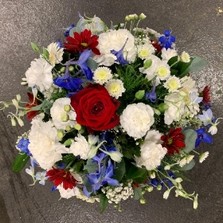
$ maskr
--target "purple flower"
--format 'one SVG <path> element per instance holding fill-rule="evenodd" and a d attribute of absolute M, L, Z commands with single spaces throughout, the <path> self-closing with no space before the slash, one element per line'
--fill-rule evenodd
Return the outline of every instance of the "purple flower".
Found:
<path fill-rule="evenodd" d="M 18 149 L 22 152 L 28 155 L 29 156 L 31 156 L 31 154 L 28 148 L 28 146 L 30 142 L 28 138 L 21 138 L 18 143 L 17 146 Z"/>
<path fill-rule="evenodd" d="M 157 99 L 156 90 L 156 83 L 154 82 L 152 90 L 149 92 L 147 92 L 145 96 L 147 100 L 149 100 L 153 103 L 155 103 Z"/>

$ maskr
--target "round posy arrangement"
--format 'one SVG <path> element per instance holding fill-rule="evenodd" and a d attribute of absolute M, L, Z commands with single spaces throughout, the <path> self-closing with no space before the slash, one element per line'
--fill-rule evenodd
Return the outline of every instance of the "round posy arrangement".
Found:
<path fill-rule="evenodd" d="M 167 199 L 171 191 L 175 192 L 175 196 L 179 196 L 192 200 L 195 210 L 198 205 L 198 193 L 187 193 L 183 188 L 182 184 L 184 172 L 194 167 L 196 155 L 201 163 L 208 156 L 208 152 L 200 153 L 198 147 L 200 143 L 212 143 L 212 135 L 216 134 L 218 121 L 212 114 L 208 85 L 201 90 L 197 88 L 194 80 L 190 77 L 189 73 L 197 70 L 203 62 L 199 57 L 192 57 L 186 52 L 178 53 L 175 44 L 175 38 L 168 29 L 162 35 L 149 28 L 139 28 L 140 21 L 146 18 L 144 14 L 136 15 L 126 15 L 125 22 L 108 28 L 102 20 L 96 16 L 89 18 L 81 16 L 76 26 L 72 25 L 65 30 L 65 40 L 51 43 L 47 48 L 41 48 L 32 42 L 32 49 L 39 54 L 39 58 L 32 61 L 22 80 L 22 84 L 27 86 L 29 102 L 22 102 L 19 94 L 10 103 L 1 102 L 2 110 L 13 104 L 16 108 L 16 113 L 8 113 L 14 127 L 17 123 L 23 125 L 22 117 L 26 116 L 31 122 L 31 129 L 18 138 L 16 145 L 19 153 L 13 164 L 13 170 L 17 172 L 23 169 L 26 164 L 30 159 L 31 166 L 25 170 L 33 179 L 33 184 L 38 182 L 44 186 L 46 180 L 53 182 L 53 190 L 58 190 L 62 198 L 67 198 L 75 197 L 92 203 L 99 202 L 102 210 L 110 203 L 116 205 L 129 198 L 134 198 L 145 204 L 144 194 L 155 189 L 163 191 L 163 198 Z"/>

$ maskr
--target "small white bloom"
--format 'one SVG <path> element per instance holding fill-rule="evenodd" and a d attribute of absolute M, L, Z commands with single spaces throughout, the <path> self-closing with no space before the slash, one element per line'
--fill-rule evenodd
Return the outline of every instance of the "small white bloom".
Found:
<path fill-rule="evenodd" d="M 191 59 L 190 60 L 190 56 L 187 52 L 183 51 L 180 57 L 182 62 L 187 63 L 189 63 Z"/>
<path fill-rule="evenodd" d="M 193 202 L 193 208 L 196 209 L 198 208 L 198 194 L 196 194 L 196 195 Z"/>
<path fill-rule="evenodd" d="M 30 143 L 28 147 L 34 158 L 43 169 L 50 169 L 57 161 L 61 160 L 62 156 L 59 150 L 64 148 L 65 146 L 60 143 L 58 138 L 57 137 L 57 130 L 53 125 L 52 121 L 44 122 L 42 121 L 41 116 L 36 116 L 32 121 L 31 125 L 32 124 L 30 132 L 28 137 L 30 141 Z"/>
<path fill-rule="evenodd" d="M 106 67 L 99 67 L 94 71 L 93 80 L 97 83 L 98 83 L 102 85 L 112 78 L 112 74 L 110 69 Z"/>
<path fill-rule="evenodd" d="M 174 92 L 178 90 L 181 86 L 180 79 L 175 76 L 172 76 L 169 78 L 168 79 L 164 84 L 164 87 L 168 89 L 170 93 L 171 92 Z"/>
<path fill-rule="evenodd" d="M 179 166 L 182 167 L 186 165 L 187 164 L 187 160 L 185 156 L 184 158 L 179 161 Z"/>
<path fill-rule="evenodd" d="M 203 153 L 199 156 L 199 161 L 200 163 L 204 162 L 207 157 L 209 156 L 209 152 L 207 151 Z"/>
<path fill-rule="evenodd" d="M 114 151 L 110 152 L 106 152 L 106 154 L 108 154 L 112 160 L 119 163 L 120 162 L 121 162 L 123 155 L 118 151 Z"/>
<path fill-rule="evenodd" d="M 153 45 L 148 42 L 142 45 L 139 45 L 138 48 L 138 57 L 142 59 L 142 60 L 150 58 L 153 53 L 154 55 L 155 50 L 153 46 Z"/>
<path fill-rule="evenodd" d="M 169 188 L 168 190 L 166 190 L 163 194 L 163 199 L 168 199 L 170 192 Z"/>
<path fill-rule="evenodd" d="M 53 105 L 50 110 L 51 117 L 54 124 L 57 129 L 61 129 L 65 130 L 67 126 L 69 126 L 73 127 L 75 124 L 76 116 L 76 112 L 72 109 L 71 109 L 70 102 L 70 98 L 58 98 L 53 104 Z M 65 111 L 67 110 L 67 105 L 68 107 L 69 105 L 70 109 L 69 111 Z"/>
<path fill-rule="evenodd" d="M 147 16 L 143 13 L 142 12 L 139 16 L 139 19 L 144 20 Z"/>
<path fill-rule="evenodd" d="M 169 49 L 163 48 L 161 52 L 162 52 L 161 56 L 163 60 L 169 61 L 169 59 L 171 59 L 173 57 L 177 56 L 177 51 L 174 49 L 167 48 Z"/>
<path fill-rule="evenodd" d="M 38 89 L 42 92 L 49 89 L 52 86 L 53 82 L 52 70 L 53 66 L 48 63 L 45 59 L 41 58 L 37 59 L 35 59 L 35 60 L 31 62 L 31 65 L 25 74 L 27 80 L 28 86 L 32 88 L 33 87 L 37 86 Z"/>
<path fill-rule="evenodd" d="M 215 123 L 209 128 L 208 132 L 212 135 L 218 134 L 217 133 L 218 129 L 216 124 Z"/>
<path fill-rule="evenodd" d="M 33 166 L 29 166 L 31 167 L 25 169 L 25 172 L 29 175 L 34 179 L 35 173 L 34 167 Z"/>
<path fill-rule="evenodd" d="M 188 164 L 194 159 L 194 155 L 188 155 L 186 158 L 186 163 Z"/>
<path fill-rule="evenodd" d="M 211 109 L 210 108 L 205 111 L 204 109 L 202 112 L 204 114 L 198 115 L 198 118 L 202 121 L 205 126 L 210 125 L 208 124 L 212 124 L 213 114 Z"/>
<path fill-rule="evenodd" d="M 71 189 L 70 188 L 66 189 L 64 189 L 62 184 L 61 184 L 57 186 L 57 188 L 59 191 L 61 198 L 69 199 L 70 198 L 76 195 L 75 191 L 75 187 Z"/>
<path fill-rule="evenodd" d="M 121 125 L 128 135 L 135 138 L 140 138 L 144 136 L 153 124 L 154 122 L 154 112 L 152 108 L 148 105 L 142 103 L 139 103 L 135 104 L 129 104 L 124 110 L 120 117 L 120 121 Z"/>
<path fill-rule="evenodd" d="M 123 95 L 121 94 L 125 92 L 125 89 L 122 81 L 118 79 L 111 79 L 113 80 L 108 81 L 105 86 L 105 87 L 107 90 L 110 96 L 111 95 L 113 97 L 115 97 L 117 99 Z"/>
<path fill-rule="evenodd" d="M 63 59 L 63 52 L 64 54 L 63 48 L 60 48 L 58 44 L 59 43 L 54 42 L 54 43 L 49 44 L 47 48 L 47 50 L 49 53 L 49 61 L 51 65 L 56 66 L 54 65 L 60 63 Z"/>
<path fill-rule="evenodd" d="M 46 176 L 46 171 L 41 171 L 43 172 L 37 172 L 35 176 L 36 180 L 40 181 L 39 182 L 39 184 L 44 185 L 45 185 L 45 181 L 49 178 Z"/>
<path fill-rule="evenodd" d="M 79 133 L 77 137 L 75 137 L 75 141 L 71 144 L 70 148 L 70 152 L 74 154 L 76 156 L 80 156 L 80 158 L 85 160 L 88 159 L 88 154 L 90 150 L 90 146 L 86 139 L 85 138 L 85 137 L 80 134 Z"/>

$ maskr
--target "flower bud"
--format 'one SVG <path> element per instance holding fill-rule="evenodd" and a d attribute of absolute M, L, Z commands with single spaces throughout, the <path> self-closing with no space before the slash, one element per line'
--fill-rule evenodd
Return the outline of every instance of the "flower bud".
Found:
<path fill-rule="evenodd" d="M 163 188 L 161 187 L 163 186 L 159 185 L 155 188 L 159 191 Z"/>
<path fill-rule="evenodd" d="M 207 151 L 203 153 L 199 156 L 199 161 L 201 164 L 204 160 L 205 162 L 205 159 L 209 156 L 209 152 Z"/>
<path fill-rule="evenodd" d="M 147 16 L 143 13 L 142 12 L 139 16 L 140 21 L 141 20 L 144 20 Z"/>
<path fill-rule="evenodd" d="M 164 168 L 164 170 L 170 170 L 170 165 L 166 165 Z"/>
<path fill-rule="evenodd" d="M 166 190 L 163 194 L 163 199 L 168 199 L 170 192 L 169 188 L 168 190 Z"/>
<path fill-rule="evenodd" d="M 17 121 L 20 127 L 24 126 L 24 123 L 21 118 L 17 118 Z"/>
<path fill-rule="evenodd" d="M 17 101 L 20 101 L 21 100 L 21 96 L 22 95 L 18 94 L 16 96 Z"/>
<path fill-rule="evenodd" d="M 211 126 L 208 131 L 211 135 L 215 135 L 216 134 L 218 130 L 216 125 L 215 124 Z"/>
<path fill-rule="evenodd" d="M 156 178 L 156 176 L 155 172 L 151 172 L 150 175 L 151 180 L 152 179 Z"/>
<path fill-rule="evenodd" d="M 180 57 L 182 62 L 187 63 L 191 62 L 190 61 L 190 56 L 187 52 L 183 51 Z"/>
<path fill-rule="evenodd" d="M 78 124 L 75 124 L 74 128 L 79 131 L 81 130 L 81 125 L 77 123 Z"/>
<path fill-rule="evenodd" d="M 193 208 L 196 209 L 198 208 L 198 194 L 196 194 L 196 195 L 193 202 Z"/>
<path fill-rule="evenodd" d="M 145 94 L 145 90 L 140 90 L 135 93 L 135 98 L 139 100 L 143 98 Z"/>
<path fill-rule="evenodd" d="M 152 187 L 154 186 L 148 186 L 147 189 L 148 192 L 152 192 L 154 188 Z"/>
<path fill-rule="evenodd" d="M 12 126 L 16 126 L 16 122 L 14 118 L 11 118 L 11 124 Z"/>
<path fill-rule="evenodd" d="M 140 199 L 140 204 L 146 204 L 146 200 L 143 198 Z"/>
<path fill-rule="evenodd" d="M 73 66 L 69 66 L 69 70 L 70 72 L 74 71 L 74 67 Z"/>
<path fill-rule="evenodd" d="M 71 106 L 69 105 L 65 105 L 64 107 L 64 111 L 69 112 L 71 110 Z"/>
<path fill-rule="evenodd" d="M 61 116 L 61 121 L 63 122 L 67 122 L 69 120 L 69 116 L 65 113 L 64 112 Z"/>
<path fill-rule="evenodd" d="M 57 132 L 57 136 L 59 140 L 63 140 L 61 139 L 65 136 L 64 135 L 63 131 L 59 130 Z"/>
<path fill-rule="evenodd" d="M 180 183 L 184 180 L 183 179 L 179 177 L 176 179 L 174 180 L 178 183 Z"/>

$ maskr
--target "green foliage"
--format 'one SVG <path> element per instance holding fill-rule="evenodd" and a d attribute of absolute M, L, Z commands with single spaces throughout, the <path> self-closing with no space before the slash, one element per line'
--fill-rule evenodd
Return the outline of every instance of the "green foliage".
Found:
<path fill-rule="evenodd" d="M 186 145 L 184 149 L 183 150 L 183 151 L 188 153 L 192 151 L 195 147 L 195 143 L 197 138 L 197 134 L 196 131 L 195 131 L 192 129 L 187 129 L 183 131 L 183 133 L 185 137 L 185 145 Z"/>
<path fill-rule="evenodd" d="M 98 63 L 94 60 L 91 58 L 89 58 L 87 62 L 88 67 L 92 70 L 95 71 L 97 69 L 98 65 Z"/>
<path fill-rule="evenodd" d="M 27 154 L 23 153 L 19 153 L 16 157 L 14 161 L 13 162 L 12 166 L 12 170 L 17 173 L 18 172 L 20 172 L 25 166 L 29 159 L 29 156 Z"/>
<path fill-rule="evenodd" d="M 142 188 L 139 187 L 134 189 L 134 194 L 133 198 L 136 200 L 141 200 L 139 199 L 143 198 Z"/>
<path fill-rule="evenodd" d="M 40 53 L 40 49 L 36 43 L 31 42 L 31 46 L 34 52 L 39 53 Z"/>
<path fill-rule="evenodd" d="M 63 163 L 65 163 L 67 165 L 73 161 L 75 160 L 75 156 L 72 154 L 66 154 L 68 155 L 63 155 L 62 159 Z"/>
<path fill-rule="evenodd" d="M 126 172 L 125 162 L 123 158 L 121 162 L 116 164 L 116 166 L 114 170 L 114 179 L 116 179 L 120 182 L 123 178 Z"/>
<path fill-rule="evenodd" d="M 189 72 L 197 72 L 204 68 L 207 64 L 208 62 L 202 58 L 196 56 L 196 58 L 195 56 L 192 60 L 192 62 L 189 68 Z"/>
<path fill-rule="evenodd" d="M 127 179 L 131 179 L 135 182 L 138 183 L 142 183 L 147 180 L 148 176 L 148 173 L 146 169 L 145 168 L 141 168 L 137 167 L 130 163 L 129 162 L 129 166 L 126 169 L 126 177 Z"/>
<path fill-rule="evenodd" d="M 108 199 L 105 194 L 100 194 L 99 197 L 100 201 L 99 206 L 100 204 L 100 210 L 102 214 L 106 209 L 108 205 Z"/>

